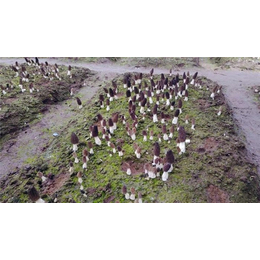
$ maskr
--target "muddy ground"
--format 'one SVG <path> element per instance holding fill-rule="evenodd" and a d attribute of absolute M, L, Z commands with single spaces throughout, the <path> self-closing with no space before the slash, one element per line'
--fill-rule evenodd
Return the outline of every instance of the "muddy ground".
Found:
<path fill-rule="evenodd" d="M 175 172 L 166 186 L 159 179 L 148 183 L 138 175 L 130 180 L 121 169 L 122 162 L 114 158 L 106 158 L 108 167 L 103 167 L 103 162 L 99 161 L 104 157 L 105 147 L 101 148 L 100 154 L 93 158 L 95 168 L 90 167 L 89 172 L 94 172 L 92 177 L 88 176 L 84 181 L 84 185 L 89 196 L 86 200 L 79 191 L 75 176 L 71 179 L 67 172 L 70 158 L 68 136 L 71 130 L 79 131 L 80 135 L 88 138 L 87 127 L 100 109 L 95 106 L 95 99 L 91 101 L 90 106 L 84 105 L 84 117 L 80 116 L 72 120 L 77 113 L 77 107 L 70 99 L 56 106 L 52 106 L 40 121 L 20 133 L 20 137 L 16 140 L 11 141 L 11 145 L 5 142 L 5 148 L 1 151 L 7 151 L 6 155 L 1 152 L 1 160 L 6 157 L 1 163 L 9 160 L 9 170 L 3 173 L 11 172 L 8 177 L 1 182 L 2 191 L 1 193 L 2 201 L 27 202 L 28 198 L 26 194 L 28 187 L 33 184 L 38 188 L 46 200 L 52 202 L 54 196 L 58 196 L 60 202 L 74 201 L 79 202 L 101 202 L 116 201 L 125 202 L 120 191 L 122 183 L 132 186 L 144 193 L 144 198 L 148 202 L 257 202 L 259 197 L 259 180 L 254 166 L 248 162 L 248 154 L 255 163 L 259 162 L 259 154 L 257 142 L 252 142 L 259 133 L 253 124 L 247 124 L 253 116 L 257 123 L 259 111 L 255 108 L 257 104 L 251 101 L 252 95 L 247 87 L 259 81 L 258 73 L 244 74 L 240 71 L 216 71 L 190 68 L 191 73 L 196 70 L 201 74 L 209 77 L 223 85 L 228 104 L 226 105 L 223 95 L 219 96 L 218 103 L 211 103 L 204 89 L 194 93 L 192 104 L 194 105 L 200 119 L 204 115 L 200 113 L 212 114 L 211 118 L 214 122 L 214 133 L 209 126 L 209 122 L 201 121 L 199 125 L 203 130 L 195 134 L 194 141 L 190 145 L 190 151 L 188 155 L 177 159 Z M 114 63 L 107 67 L 102 64 L 82 64 L 78 66 L 87 67 L 98 72 L 95 84 L 91 83 L 92 96 L 100 86 L 105 85 L 120 73 L 137 71 L 148 72 L 148 68 L 118 66 Z M 55 175 L 54 181 L 45 187 L 35 175 L 39 169 L 46 174 L 51 173 Z M 213 117 L 216 109 L 220 104 L 225 104 L 225 113 L 220 121 Z M 53 122 L 60 118 L 59 114 L 68 116 L 66 121 L 54 126 Z M 127 161 L 132 161 L 136 168 L 140 168 L 138 163 L 130 156 Z M 62 133 L 57 139 L 51 135 L 54 131 Z M 119 105 L 113 109 L 122 111 L 126 108 Z M 246 150 L 241 140 L 241 136 L 245 136 L 245 140 Z M 166 72 L 166 69 L 156 69 L 156 73 Z M 249 107 L 240 107 L 241 100 L 243 105 L 249 103 Z M 63 61 L 54 61 L 60 64 L 68 65 Z M 26 152 L 35 149 L 32 147 L 40 147 L 32 152 Z M 207 84 L 214 86 L 213 82 L 208 81 Z M 88 96 L 83 96 L 86 104 Z M 202 164 L 196 165 L 198 158 Z M 129 155 L 133 153 L 129 146 Z M 82 149 L 85 141 L 83 137 L 82 142 Z M 151 147 L 146 147 L 148 154 Z M 240 99 L 241 91 L 244 98 Z M 119 82 L 123 78 L 116 78 Z M 248 116 L 241 116 L 244 112 Z M 145 155 L 143 160 L 149 159 Z M 210 171 L 206 170 L 210 164 Z M 234 114 L 235 124 L 232 120 Z M 236 123 L 240 128 L 236 128 Z M 34 138 L 34 142 L 29 142 Z M 16 188 L 16 192 L 12 192 Z"/>

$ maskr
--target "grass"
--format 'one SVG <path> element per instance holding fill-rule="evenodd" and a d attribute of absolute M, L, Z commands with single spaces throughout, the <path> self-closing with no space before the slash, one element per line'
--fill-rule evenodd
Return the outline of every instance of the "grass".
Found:
<path fill-rule="evenodd" d="M 101 147 L 94 146 L 94 155 L 90 156 L 87 169 L 84 173 L 83 185 L 88 195 L 87 199 L 81 194 L 77 180 L 76 173 L 82 170 L 82 163 L 74 164 L 74 174 L 66 181 L 62 187 L 49 194 L 44 194 L 45 187 L 36 175 L 39 170 L 46 174 L 52 173 L 57 177 L 64 173 L 68 173 L 69 162 L 73 161 L 70 135 L 72 131 L 76 133 L 80 140 L 78 156 L 81 161 L 82 150 L 86 147 L 87 140 L 91 140 L 88 127 L 96 123 L 96 114 L 101 113 L 107 120 L 115 111 L 125 115 L 129 124 L 128 108 L 122 83 L 123 75 L 115 79 L 119 87 L 119 92 L 123 93 L 118 100 L 111 103 L 111 109 L 108 113 L 105 109 L 100 109 L 97 98 L 99 93 L 91 100 L 89 105 L 83 108 L 77 118 L 71 119 L 69 123 L 62 131 L 62 135 L 53 139 L 45 154 L 38 158 L 30 158 L 31 170 L 23 169 L 19 170 L 15 175 L 9 176 L 0 182 L 0 201 L 7 202 L 28 202 L 27 189 L 33 185 L 38 189 L 47 202 L 52 202 L 56 193 L 59 202 L 88 202 L 97 203 L 106 201 L 110 199 L 114 202 L 132 202 L 125 199 L 121 192 L 122 185 L 126 185 L 129 191 L 132 186 L 143 195 L 143 202 L 209 202 L 213 201 L 224 202 L 258 202 L 260 197 L 259 188 L 259 178 L 256 171 L 256 167 L 248 162 L 245 156 L 245 147 L 238 138 L 235 131 L 232 116 L 222 94 L 218 94 L 214 102 L 210 98 L 210 92 L 205 89 L 207 84 L 212 90 L 216 83 L 205 78 L 201 78 L 203 85 L 202 89 L 189 87 L 189 102 L 183 102 L 183 113 L 179 116 L 180 124 L 184 125 L 188 136 L 191 140 L 184 155 L 178 155 L 176 145 L 177 131 L 175 131 L 174 138 L 169 143 L 164 141 L 160 144 L 162 158 L 166 149 L 172 149 L 175 157 L 174 169 L 166 183 L 159 178 L 151 180 L 146 180 L 141 172 L 134 176 L 128 176 L 121 168 L 123 161 L 131 162 L 138 169 L 142 168 L 143 164 L 152 161 L 153 142 L 143 142 L 142 130 L 148 127 L 154 131 L 155 142 L 162 124 L 155 124 L 151 121 L 152 116 L 149 112 L 143 123 L 140 114 L 136 142 L 142 147 L 141 158 L 137 159 L 134 155 L 133 142 L 125 132 L 125 127 L 120 120 L 117 129 L 111 141 L 116 144 L 118 139 L 124 139 L 123 148 L 125 152 L 123 158 L 118 157 L 118 153 L 111 155 L 111 150 L 103 139 Z M 191 129 L 191 124 L 186 125 L 183 120 L 188 113 L 191 118 L 196 118 L 196 129 L 194 133 Z M 161 104 L 158 114 L 162 111 L 172 119 L 174 113 Z M 224 107 L 222 115 L 218 118 L 217 111 L 220 106 Z M 171 121 L 167 121 L 167 131 L 171 125 Z M 148 74 L 145 78 L 148 82 Z"/>

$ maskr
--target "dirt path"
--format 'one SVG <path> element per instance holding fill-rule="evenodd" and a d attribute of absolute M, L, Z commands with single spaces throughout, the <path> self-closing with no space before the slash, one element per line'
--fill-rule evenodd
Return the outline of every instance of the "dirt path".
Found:
<path fill-rule="evenodd" d="M 205 68 L 199 68 L 181 69 L 181 72 L 189 70 L 192 75 L 195 71 L 199 71 L 199 75 L 205 76 L 223 86 L 223 91 L 228 102 L 233 112 L 235 120 L 241 131 L 241 133 L 245 138 L 245 144 L 252 162 L 258 165 L 258 171 L 260 167 L 260 111 L 258 105 L 250 91 L 250 87 L 260 85 L 260 73 L 251 71 L 229 70 L 220 70 L 214 71 L 212 67 L 206 63 L 201 64 Z M 15 144 L 7 144 L 3 152 L 0 157 L 0 176 L 15 170 L 16 167 L 21 167 L 24 161 L 32 155 L 38 154 L 48 142 L 50 134 L 43 131 L 43 129 L 49 128 L 55 124 L 57 131 L 63 127 L 75 113 L 68 106 L 66 101 L 56 105 L 46 114 L 40 122 L 32 126 L 31 128 L 20 133 Z M 41 59 L 47 61 L 51 64 L 70 65 L 88 68 L 99 73 L 100 85 L 103 80 L 110 80 L 118 74 L 129 72 L 138 72 L 149 73 L 151 68 L 147 68 L 130 66 L 123 66 L 112 63 L 102 63 L 98 64 L 92 63 L 71 63 L 66 61 L 53 59 Z M 87 100 L 93 96 L 98 88 L 98 83 L 92 89 L 90 85 L 79 90 L 83 100 Z M 0 64 L 8 65 L 13 64 L 16 60 L 21 63 L 25 59 L 1 59 Z M 168 70 L 161 68 L 155 68 L 155 73 L 168 73 Z"/>

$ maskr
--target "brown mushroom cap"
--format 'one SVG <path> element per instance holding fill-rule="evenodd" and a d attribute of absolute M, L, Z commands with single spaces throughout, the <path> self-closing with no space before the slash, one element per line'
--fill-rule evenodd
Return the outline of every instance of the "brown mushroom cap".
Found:
<path fill-rule="evenodd" d="M 177 109 L 174 114 L 174 117 L 178 117 L 180 113 L 180 111 L 181 110 Z"/>
<path fill-rule="evenodd" d="M 86 148 L 85 150 L 84 148 L 83 152 L 83 156 L 87 156 L 86 157 L 90 154 L 89 153 Z"/>
<path fill-rule="evenodd" d="M 172 166 L 168 163 L 166 163 L 163 168 L 164 173 L 165 172 L 168 172 L 171 167 Z"/>
<path fill-rule="evenodd" d="M 92 131 L 92 135 L 93 137 L 97 137 L 98 135 L 98 127 L 95 125 L 94 124 Z"/>
<path fill-rule="evenodd" d="M 127 192 L 127 187 L 124 185 L 122 188 L 122 193 L 125 195 Z"/>
<path fill-rule="evenodd" d="M 82 103 L 81 100 L 77 97 L 76 96 L 77 103 L 79 106 L 83 104 Z"/>
<path fill-rule="evenodd" d="M 168 150 L 166 154 L 166 162 L 172 164 L 174 163 L 174 156 L 172 150 Z"/>
<path fill-rule="evenodd" d="M 78 144 L 79 142 L 79 140 L 77 136 L 73 131 L 71 134 L 71 143 L 74 144 Z"/>
<path fill-rule="evenodd" d="M 80 170 L 77 174 L 78 179 L 79 178 L 82 178 L 83 175 L 81 171 Z"/>
<path fill-rule="evenodd" d="M 179 138 L 180 142 L 185 142 L 186 138 L 186 134 L 185 130 L 183 126 L 180 126 L 179 131 Z"/>
<path fill-rule="evenodd" d="M 154 155 L 158 157 L 160 156 L 160 146 L 158 142 L 155 142 L 154 147 Z"/>
<path fill-rule="evenodd" d="M 30 199 L 34 202 L 35 202 L 40 199 L 40 196 L 38 192 L 35 188 L 36 187 L 33 187 L 28 190 L 28 195 Z"/>

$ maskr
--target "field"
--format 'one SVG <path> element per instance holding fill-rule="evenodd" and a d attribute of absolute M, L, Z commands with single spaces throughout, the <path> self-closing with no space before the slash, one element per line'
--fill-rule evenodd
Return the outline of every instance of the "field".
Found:
<path fill-rule="evenodd" d="M 178 136 L 177 125 L 170 141 L 163 141 L 162 134 L 161 111 L 165 114 L 166 126 L 168 133 L 171 126 L 174 112 L 177 107 L 177 100 L 173 111 L 167 107 L 161 97 L 158 113 L 159 122 L 153 123 L 152 109 L 156 100 L 153 96 L 153 104 L 145 108 L 146 113 L 145 120 L 139 112 L 140 108 L 136 101 L 136 114 L 138 118 L 138 124 L 135 142 L 128 136 L 123 121 L 119 118 L 116 130 L 110 141 L 116 146 L 116 153 L 112 153 L 112 149 L 98 132 L 102 142 L 101 146 L 93 145 L 94 154 L 89 156 L 86 170 L 82 170 L 82 151 L 87 147 L 87 142 L 91 140 L 94 145 L 94 139 L 90 135 L 89 127 L 96 124 L 102 130 L 97 120 L 97 114 L 101 114 L 107 121 L 115 112 L 125 116 L 128 123 L 132 126 L 132 120 L 128 112 L 128 101 L 123 83 L 124 76 L 129 75 L 133 80 L 135 73 L 116 76 L 113 80 L 118 86 L 118 99 L 111 102 L 109 112 L 105 107 L 101 109 L 98 98 L 100 94 L 105 94 L 103 88 L 99 89 L 94 98 L 74 115 L 62 129 L 62 135 L 51 139 L 47 147 L 42 153 L 28 159 L 29 167 L 20 168 L 1 179 L 0 188 L 0 202 L 30 202 L 28 195 L 28 189 L 33 186 L 37 189 L 46 202 L 77 202 L 129 202 L 122 193 L 122 187 L 126 185 L 128 192 L 134 187 L 136 195 L 141 192 L 143 202 L 181 202 L 258 202 L 260 198 L 259 177 L 255 166 L 248 161 L 246 154 L 245 146 L 238 137 L 235 125 L 233 121 L 231 112 L 221 91 L 213 100 L 209 97 L 216 84 L 208 79 L 199 75 L 201 82 L 201 87 L 189 85 L 189 100 L 183 103 L 183 112 L 179 117 L 179 124 L 185 127 L 187 136 L 191 141 L 186 148 L 186 153 L 180 155 L 177 149 L 176 140 Z M 57 96 L 53 95 L 53 88 L 47 93 L 42 94 L 37 99 L 29 95 L 22 96 L 18 91 L 7 96 L 3 103 L 1 113 L 2 122 L 16 122 L 3 124 L 1 130 L 4 136 L 23 127 L 24 121 L 28 120 L 27 115 L 28 107 L 33 109 L 29 111 L 29 121 L 35 119 L 43 107 L 47 96 L 51 102 L 69 98 L 68 89 L 74 81 L 66 80 L 57 91 Z M 162 170 L 159 176 L 154 179 L 148 179 L 143 167 L 145 163 L 152 164 L 154 143 L 158 141 L 158 134 L 161 134 L 160 155 L 163 159 L 167 150 L 172 149 L 175 159 L 172 172 L 166 182 L 162 181 Z M 69 173 L 70 163 L 74 161 L 70 136 L 73 131 L 78 136 L 79 142 L 77 154 L 80 162 L 73 164 L 74 172 Z M 78 85 L 83 84 L 80 79 L 84 78 L 87 83 L 89 75 L 94 75 L 92 71 L 74 68 L 78 77 Z M 154 132 L 154 139 L 144 142 L 142 132 L 147 129 Z M 133 146 L 134 142 L 141 147 L 141 157 L 137 159 Z M 8 75 L 13 80 L 10 68 L 1 67 L 2 75 Z M 77 175 L 79 171 L 83 172 L 82 183 L 83 188 L 81 192 Z M 144 73 L 142 84 L 143 91 L 145 82 L 150 85 L 149 75 Z M 42 172 L 44 176 L 48 176 L 48 181 L 44 182 L 38 177 L 37 172 Z M 125 163 L 130 164 L 132 175 L 126 175 Z M 123 158 L 118 155 L 117 146 L 122 146 L 124 153 Z M 112 88 L 112 82 L 104 81 L 103 87 Z M 36 76 L 35 85 L 44 86 L 44 81 L 38 81 Z M 191 129 L 191 118 L 195 118 L 195 130 Z M 160 80 L 160 75 L 154 75 L 154 81 Z M 190 121 L 186 125 L 185 118 L 188 114 Z M 222 106 L 222 115 L 216 115 Z M 15 100 L 9 104 L 8 99 Z M 24 103 L 29 104 L 23 109 Z M 185 70 L 179 72 L 181 76 Z M 63 68 L 65 74 L 67 69 Z"/>

